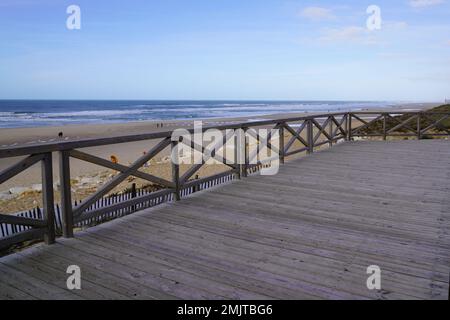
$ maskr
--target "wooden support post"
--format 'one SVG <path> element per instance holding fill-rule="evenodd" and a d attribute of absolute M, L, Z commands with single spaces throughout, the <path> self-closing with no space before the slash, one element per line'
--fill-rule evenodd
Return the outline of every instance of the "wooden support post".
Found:
<path fill-rule="evenodd" d="M 248 128 L 243 128 L 244 134 L 242 150 L 244 157 L 244 163 L 242 166 L 242 171 L 241 176 L 244 177 L 248 177 L 248 169 L 250 160 L 249 159 L 249 143 L 247 135 L 247 132 Z"/>
<path fill-rule="evenodd" d="M 421 124 L 421 115 L 420 111 L 417 115 L 417 136 L 418 140 L 421 140 L 422 138 L 421 129 L 422 131 Z"/>
<path fill-rule="evenodd" d="M 307 120 L 307 133 L 308 149 L 307 153 L 311 155 L 314 151 L 314 142 L 313 125 L 313 121 L 310 119 Z"/>
<path fill-rule="evenodd" d="M 179 166 L 179 160 L 178 147 L 179 141 L 172 141 L 171 148 L 171 152 L 172 174 L 172 181 L 174 184 L 174 197 L 175 201 L 180 201 L 181 199 L 180 177 Z"/>
<path fill-rule="evenodd" d="M 279 124 L 279 152 L 280 164 L 284 164 L 285 162 L 285 146 L 284 127 L 284 122 L 283 124 Z"/>
<path fill-rule="evenodd" d="M 384 114 L 383 119 L 383 140 L 386 141 L 387 139 L 387 114 Z"/>
<path fill-rule="evenodd" d="M 352 141 L 353 138 L 352 133 L 352 113 L 349 112 L 348 115 L 348 141 Z"/>
<path fill-rule="evenodd" d="M 344 130 L 345 130 L 344 134 L 345 134 L 344 140 L 347 141 L 348 141 L 348 129 L 349 117 L 348 113 L 344 115 L 345 121 Z"/>
<path fill-rule="evenodd" d="M 66 238 L 73 238 L 74 234 L 73 233 L 74 221 L 72 204 L 71 193 L 70 168 L 70 160 L 69 151 L 61 151 L 59 155 L 60 183 L 61 205 L 62 226 L 63 236 Z"/>
<path fill-rule="evenodd" d="M 334 139 L 333 132 L 333 124 L 332 117 L 330 117 L 329 120 L 330 120 L 329 129 L 329 133 L 330 139 L 331 139 L 329 143 L 329 147 L 332 147 L 333 145 L 333 137 Z"/>
<path fill-rule="evenodd" d="M 234 163 L 237 169 L 236 175 L 237 179 L 241 179 L 242 169 L 242 167 L 241 144 L 242 137 L 241 136 L 240 130 L 236 130 L 238 131 L 235 131 L 234 142 Z"/>
<path fill-rule="evenodd" d="M 47 153 L 42 161 L 42 192 L 43 208 L 44 218 L 47 222 L 47 228 L 46 232 L 44 236 L 45 243 L 49 245 L 55 243 L 55 223 L 54 200 L 53 177 L 52 153 Z"/>

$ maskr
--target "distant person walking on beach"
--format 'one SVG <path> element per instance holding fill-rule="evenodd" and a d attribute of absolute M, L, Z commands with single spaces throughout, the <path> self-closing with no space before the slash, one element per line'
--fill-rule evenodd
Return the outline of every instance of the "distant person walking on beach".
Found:
<path fill-rule="evenodd" d="M 145 162 L 143 166 L 144 168 L 148 168 L 149 166 L 148 162 Z M 144 156 L 148 153 L 146 151 L 143 151 L 143 156 Z"/>

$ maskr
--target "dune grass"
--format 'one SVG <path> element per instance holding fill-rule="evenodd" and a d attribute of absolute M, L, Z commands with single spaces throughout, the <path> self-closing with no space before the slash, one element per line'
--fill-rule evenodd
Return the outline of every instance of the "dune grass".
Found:
<path fill-rule="evenodd" d="M 427 128 L 435 122 L 441 119 L 445 115 L 434 115 L 430 113 L 450 113 L 450 104 L 446 104 L 426 111 L 421 119 L 421 128 Z M 367 134 L 379 134 L 383 132 L 383 119 L 380 119 L 361 131 L 362 133 Z M 395 119 L 388 118 L 386 121 L 386 125 L 388 129 L 393 128 L 403 122 L 411 118 L 411 114 L 402 115 L 393 117 Z M 415 119 L 413 119 L 407 123 L 403 127 L 398 129 L 395 133 L 401 134 L 412 133 L 412 130 L 417 130 L 417 123 Z M 439 123 L 436 128 L 429 131 L 429 133 L 446 133 L 445 129 L 446 130 L 450 130 L 450 118 L 447 119 Z M 425 135 L 424 138 L 428 138 Z"/>

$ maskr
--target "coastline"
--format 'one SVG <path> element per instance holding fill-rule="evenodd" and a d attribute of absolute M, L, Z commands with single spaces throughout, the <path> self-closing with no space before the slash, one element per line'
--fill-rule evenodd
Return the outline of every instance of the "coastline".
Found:
<path fill-rule="evenodd" d="M 60 131 L 64 133 L 63 140 L 66 141 L 113 136 L 171 131 L 181 128 L 189 128 L 193 126 L 194 120 L 188 121 L 179 120 L 177 121 L 156 121 L 134 122 L 115 124 L 85 125 L 78 125 L 47 127 L 0 129 L 0 148 L 6 148 L 10 146 L 29 145 L 44 142 L 57 141 L 62 139 L 57 136 Z M 157 141 L 141 141 L 117 145 L 111 145 L 82 149 L 87 153 L 110 160 L 111 155 L 116 156 L 121 164 L 127 165 L 132 163 L 144 153 L 154 146 Z M 86 190 L 94 189 L 110 178 L 113 172 L 101 167 L 88 163 L 73 159 L 71 159 L 71 175 L 76 183 L 82 185 Z M 4 195 L 14 187 L 18 193 L 28 193 L 28 200 L 34 198 L 33 204 L 38 203 L 40 197 L 32 196 L 33 191 L 39 190 L 41 179 L 40 167 L 35 165 L 24 172 L 0 185 L 0 193 Z M 210 126 L 261 120 L 297 117 L 314 114 L 315 113 L 303 113 L 275 114 L 262 116 L 235 118 L 218 118 L 202 120 L 204 126 Z M 152 162 L 152 173 L 170 180 L 170 165 L 164 157 L 169 155 L 167 150 L 167 154 L 163 154 Z M 408 104 L 400 105 L 390 108 L 370 109 L 370 111 L 389 110 L 405 111 L 432 108 L 440 104 L 426 103 L 422 104 Z M 0 171 L 16 163 L 21 158 L 6 158 L 0 160 Z M 58 159 L 56 154 L 53 158 L 54 166 L 54 181 L 58 181 L 57 163 Z M 207 169 L 208 173 L 219 171 L 224 168 L 219 167 Z M 24 202 L 21 208 L 25 208 L 30 205 L 23 198 Z M 83 190 L 79 195 L 85 195 Z"/>
<path fill-rule="evenodd" d="M 305 112 L 301 113 L 280 113 L 264 115 L 257 115 L 249 117 L 229 117 L 183 120 L 151 120 L 105 124 L 75 124 L 55 126 L 42 126 L 18 128 L 0 128 L 0 148 L 6 148 L 19 145 L 27 145 L 46 142 L 57 141 L 59 132 L 64 132 L 64 140 L 74 140 L 136 134 L 170 131 L 180 128 L 186 128 L 192 126 L 194 121 L 202 121 L 205 126 L 211 126 L 229 123 L 236 123 L 261 120 L 286 118 L 293 117 L 299 117 L 319 113 L 321 114 L 329 112 Z M 434 108 L 443 103 L 406 103 L 397 105 L 393 107 L 385 107 L 366 109 L 362 108 L 361 111 L 365 111 L 369 110 L 374 112 L 384 110 L 389 111 L 396 110 L 400 111 L 411 110 L 424 110 Z M 158 127 L 159 124 L 163 124 L 163 128 Z"/>

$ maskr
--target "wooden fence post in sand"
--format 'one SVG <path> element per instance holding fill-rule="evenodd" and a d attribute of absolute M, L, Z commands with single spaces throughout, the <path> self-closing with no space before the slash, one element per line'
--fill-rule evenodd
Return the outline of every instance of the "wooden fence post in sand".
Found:
<path fill-rule="evenodd" d="M 197 184 L 193 186 L 192 192 L 195 193 L 200 191 L 200 186 L 201 185 Z M 195 180 L 199 180 L 199 175 L 196 175 L 195 178 Z"/>
<path fill-rule="evenodd" d="M 137 192 L 136 183 L 133 183 L 131 187 L 131 198 L 133 199 L 137 197 Z M 131 210 L 134 212 L 136 210 L 136 206 L 134 205 L 133 205 Z"/>

